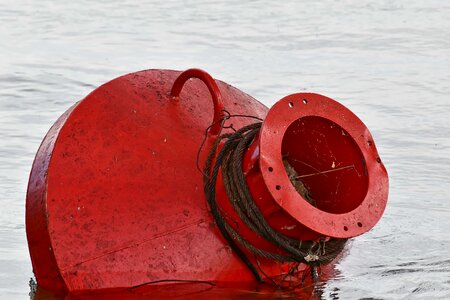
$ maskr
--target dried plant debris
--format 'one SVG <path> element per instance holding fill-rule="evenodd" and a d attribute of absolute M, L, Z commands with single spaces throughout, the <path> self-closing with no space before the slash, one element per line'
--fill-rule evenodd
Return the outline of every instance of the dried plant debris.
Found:
<path fill-rule="evenodd" d="M 294 168 L 285 157 L 283 161 L 284 166 L 289 178 L 289 179 L 296 190 L 307 202 L 314 206 L 316 206 L 316 202 L 310 195 L 308 190 L 301 180 L 298 178 L 299 176 L 297 172 Z"/>

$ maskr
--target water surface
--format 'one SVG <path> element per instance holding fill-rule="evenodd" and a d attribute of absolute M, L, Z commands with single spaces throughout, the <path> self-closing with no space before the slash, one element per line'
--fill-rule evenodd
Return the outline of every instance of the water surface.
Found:
<path fill-rule="evenodd" d="M 283 1 L 279 4 L 272 1 L 57 1 L 0 0 L 0 299 L 28 299 L 28 283 L 32 270 L 27 248 L 24 225 L 25 194 L 29 171 L 40 142 L 54 121 L 75 102 L 103 83 L 122 74 L 150 68 L 182 69 L 198 67 L 248 93 L 269 106 L 284 96 L 299 91 L 317 92 L 338 100 L 358 115 L 370 129 L 390 176 L 390 197 L 384 217 L 372 231 L 355 239 L 349 255 L 336 266 L 336 277 L 321 285 L 317 297 L 325 299 L 356 299 L 365 297 L 379 299 L 412 299 L 450 298 L 450 138 L 450 4 L 446 1 Z"/>

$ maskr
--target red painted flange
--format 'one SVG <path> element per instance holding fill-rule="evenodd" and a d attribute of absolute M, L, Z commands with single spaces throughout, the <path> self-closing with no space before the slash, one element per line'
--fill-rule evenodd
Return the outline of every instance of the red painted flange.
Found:
<path fill-rule="evenodd" d="M 49 131 L 37 153 L 30 177 L 27 195 L 26 223 L 30 254 L 38 284 L 50 290 L 76 292 L 129 287 L 165 281 L 206 281 L 226 284 L 253 281 L 253 275 L 227 246 L 209 213 L 203 190 L 202 174 L 197 170 L 197 153 L 207 128 L 213 123 L 205 147 L 209 148 L 219 130 L 224 106 L 229 113 L 264 118 L 268 109 L 252 97 L 222 82 L 213 80 L 206 72 L 192 69 L 183 73 L 164 70 L 149 70 L 122 76 L 98 88 L 64 114 Z M 316 94 L 296 94 L 284 98 L 273 107 L 264 122 L 259 141 L 248 151 L 249 168 L 257 168 L 252 193 L 264 193 L 264 202 L 257 204 L 283 212 L 267 216 L 274 227 L 282 231 L 285 224 L 293 220 L 303 227 L 298 234 L 304 237 L 309 234 L 342 237 L 356 236 L 370 229 L 382 215 L 387 195 L 387 174 L 379 159 L 372 139 L 367 129 L 356 116 L 332 100 Z M 308 177 L 303 180 L 319 203 L 317 208 L 307 204 L 293 188 L 282 166 L 282 154 L 295 159 L 290 162 L 301 176 L 314 172 L 353 166 L 341 171 Z M 268 276 L 275 277 L 285 273 L 288 265 L 261 259 L 261 267 Z M 238 129 L 254 120 L 236 117 L 231 123 Z M 202 163 L 208 151 L 203 151 L 199 159 Z M 191 76 L 202 79 L 186 82 Z"/>
<path fill-rule="evenodd" d="M 260 168 L 267 188 L 281 209 L 304 226 L 320 235 L 341 238 L 354 237 L 370 230 L 380 219 L 385 209 L 388 193 L 388 178 L 386 170 L 379 157 L 370 132 L 358 117 L 338 102 L 321 95 L 310 93 L 298 93 L 283 98 L 271 108 L 263 124 L 260 141 Z M 307 202 L 295 189 L 289 180 L 282 161 L 282 156 L 288 159 L 309 191 L 311 196 L 317 203 L 316 207 Z"/>

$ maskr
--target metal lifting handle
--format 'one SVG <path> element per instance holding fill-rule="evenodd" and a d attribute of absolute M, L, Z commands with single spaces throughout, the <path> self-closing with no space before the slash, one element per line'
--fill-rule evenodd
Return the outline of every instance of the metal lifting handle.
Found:
<path fill-rule="evenodd" d="M 181 73 L 177 78 L 174 83 L 170 93 L 171 97 L 175 98 L 179 98 L 182 89 L 187 80 L 191 78 L 197 78 L 204 82 L 208 89 L 211 94 L 213 102 L 214 108 L 214 114 L 213 119 L 212 126 L 209 133 L 212 135 L 216 135 L 219 133 L 221 124 L 220 122 L 224 108 L 224 106 L 219 88 L 216 83 L 214 79 L 206 72 L 200 69 L 189 69 Z"/>

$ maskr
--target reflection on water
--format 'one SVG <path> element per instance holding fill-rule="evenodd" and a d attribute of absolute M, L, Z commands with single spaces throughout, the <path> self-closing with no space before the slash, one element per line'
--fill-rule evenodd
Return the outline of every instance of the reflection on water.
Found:
<path fill-rule="evenodd" d="M 221 300 L 230 299 L 321 299 L 323 283 L 313 285 L 309 284 L 294 290 L 279 290 L 263 286 L 255 288 L 251 288 L 243 286 L 230 288 L 224 288 L 205 283 L 189 283 L 187 284 L 181 283 L 175 284 L 168 284 L 136 289 L 130 289 L 123 291 L 115 291 L 111 292 L 105 291 L 101 293 L 91 294 L 74 294 L 62 296 L 53 294 L 43 289 L 39 288 L 32 294 L 30 298 L 36 300 L 110 300 L 114 299 L 121 300 L 138 300 L 161 299 L 202 299 L 206 300 L 213 299 Z"/>
<path fill-rule="evenodd" d="M 181 1 L 148 2 L 137 5 L 135 1 L 21 1 L 2 0 L 0 12 L 0 243 L 0 299 L 26 299 L 29 292 L 28 281 L 32 274 L 24 230 L 24 203 L 27 180 L 34 155 L 45 133 L 61 113 L 100 84 L 124 73 L 150 68 L 185 69 L 191 67 L 204 68 L 216 77 L 230 83 L 269 105 L 288 94 L 306 90 L 321 93 L 338 100 L 355 112 L 371 130 L 382 158 L 390 174 L 390 199 L 383 219 L 371 232 L 355 239 L 350 254 L 336 266 L 340 274 L 320 286 L 318 297 L 327 299 L 386 298 L 392 299 L 417 298 L 450 298 L 450 262 L 448 258 L 450 218 L 450 170 L 450 99 L 450 7 L 446 1 L 308 1 Z"/>
<path fill-rule="evenodd" d="M 240 284 L 230 287 L 218 286 L 213 283 L 200 281 L 196 282 L 182 282 L 174 283 L 168 282 L 161 284 L 152 284 L 139 286 L 134 288 L 122 289 L 111 291 L 102 291 L 94 293 L 83 294 L 83 293 L 64 295 L 58 295 L 37 286 L 34 281 L 30 281 L 30 299 L 35 300 L 112 300 L 138 300 L 161 299 L 203 299 L 207 300 L 212 299 L 222 300 L 229 299 L 310 299 L 315 300 L 327 298 L 332 299 L 339 299 L 339 288 L 335 288 L 329 294 L 325 294 L 326 281 L 317 281 L 313 282 L 312 278 L 305 278 L 303 284 L 293 289 L 279 289 L 263 284 Z"/>

